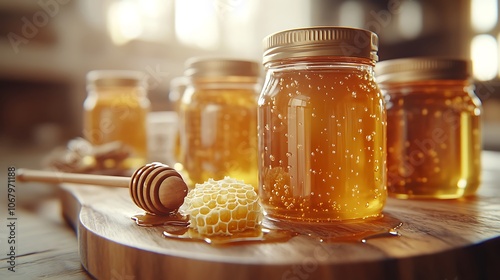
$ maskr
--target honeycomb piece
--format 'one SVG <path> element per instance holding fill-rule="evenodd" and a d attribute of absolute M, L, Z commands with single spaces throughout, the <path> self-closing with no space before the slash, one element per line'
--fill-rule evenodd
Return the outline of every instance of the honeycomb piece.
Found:
<path fill-rule="evenodd" d="M 258 200 L 258 196 L 252 185 L 246 184 L 242 181 L 226 177 L 222 180 L 217 180 L 210 179 L 202 184 L 196 184 L 195 188 L 188 193 L 181 208 L 184 213 L 189 215 L 190 223 L 190 227 L 196 230 L 203 235 L 231 235 L 232 233 L 241 232 L 247 229 L 254 229 L 261 223 L 262 215 L 262 208 Z"/>

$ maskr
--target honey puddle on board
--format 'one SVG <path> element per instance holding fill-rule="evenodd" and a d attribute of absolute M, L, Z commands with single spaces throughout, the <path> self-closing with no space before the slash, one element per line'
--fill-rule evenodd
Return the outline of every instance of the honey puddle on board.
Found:
<path fill-rule="evenodd" d="M 178 231 L 166 230 L 163 232 L 163 236 L 167 238 L 191 241 L 202 241 L 214 245 L 221 245 L 237 243 L 267 242 L 285 242 L 299 234 L 288 230 L 276 229 L 272 229 L 261 226 L 259 226 L 255 229 L 246 230 L 242 232 L 234 233 L 230 236 L 206 236 L 202 235 L 190 228 L 185 228 Z"/>
<path fill-rule="evenodd" d="M 163 237 L 178 240 L 203 242 L 214 245 L 220 245 L 256 243 L 285 242 L 296 236 L 301 235 L 308 236 L 322 243 L 366 243 L 371 239 L 395 237 L 401 236 L 399 229 L 403 226 L 402 222 L 388 215 L 383 215 L 379 218 L 366 221 L 356 221 L 344 223 L 332 224 L 300 224 L 284 222 L 280 222 L 264 219 L 262 225 L 252 230 L 248 230 L 227 236 L 206 236 L 201 234 L 189 227 L 189 218 L 176 213 L 169 215 L 162 216 L 145 213 L 132 216 L 137 225 L 145 227 L 163 227 Z"/>
<path fill-rule="evenodd" d="M 132 216 L 132 220 L 134 220 L 137 225 L 145 227 L 158 226 L 175 226 L 183 228 L 187 228 L 189 225 L 189 217 L 183 216 L 178 213 L 173 213 L 170 215 L 157 215 L 146 213 L 142 214 L 139 214 Z"/>

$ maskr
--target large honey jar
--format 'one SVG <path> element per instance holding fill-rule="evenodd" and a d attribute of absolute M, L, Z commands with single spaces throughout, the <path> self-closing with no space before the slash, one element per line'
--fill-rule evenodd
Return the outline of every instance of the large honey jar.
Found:
<path fill-rule="evenodd" d="M 220 180 L 227 176 L 241 180 L 258 188 L 257 139 L 257 100 L 260 89 L 260 68 L 257 62 L 246 60 L 207 57 L 190 59 L 186 63 L 185 77 L 189 78 L 179 106 L 179 117 L 180 121 L 179 138 L 180 150 L 178 154 L 179 160 L 183 167 L 189 185 L 205 182 L 209 179 Z"/>
<path fill-rule="evenodd" d="M 456 59 L 421 57 L 396 59 L 380 62 L 377 66 L 377 79 L 387 99 L 388 125 L 388 187 L 389 195 L 399 198 L 457 198 L 474 194 L 480 183 L 481 132 L 480 128 L 481 102 L 475 94 L 471 76 L 471 61 Z"/>
<path fill-rule="evenodd" d="M 147 157 L 147 116 L 150 109 L 150 102 L 147 96 L 147 86 L 143 77 L 143 73 L 136 71 L 114 70 L 97 70 L 87 73 L 87 88 L 88 94 L 84 104 L 84 137 L 93 145 L 98 146 L 113 142 L 120 144 L 120 154 L 116 161 L 108 160 L 104 163 L 106 168 L 135 169 L 145 164 Z"/>
<path fill-rule="evenodd" d="M 366 30 L 340 27 L 313 27 L 301 29 L 287 30 L 270 35 L 264 39 L 265 48 L 263 58 L 266 75 L 264 86 L 259 99 L 258 121 L 260 180 L 260 198 L 268 217 L 274 219 L 310 222 L 325 222 L 378 217 L 386 202 L 386 115 L 383 97 L 374 79 L 374 67 L 377 60 L 378 38 L 376 34 Z"/>

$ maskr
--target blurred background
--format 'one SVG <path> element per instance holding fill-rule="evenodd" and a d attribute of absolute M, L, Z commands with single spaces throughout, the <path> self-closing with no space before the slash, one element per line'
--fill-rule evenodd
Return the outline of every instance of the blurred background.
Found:
<path fill-rule="evenodd" d="M 82 134 L 82 105 L 86 95 L 85 76 L 88 71 L 98 69 L 127 69 L 143 71 L 149 78 L 149 94 L 153 111 L 166 111 L 174 109 L 168 97 L 171 80 L 182 74 L 184 61 L 192 56 L 207 55 L 221 55 L 262 60 L 262 39 L 271 33 L 290 28 L 318 25 L 338 25 L 365 28 L 376 32 L 380 38 L 380 60 L 402 57 L 442 55 L 473 60 L 476 91 L 484 105 L 484 148 L 492 150 L 500 150 L 500 43 L 499 5 L 497 0 L 290 0 L 38 0 L 11 0 L 0 2 L 0 144 L 2 154 L 23 151 L 46 151 Z"/>

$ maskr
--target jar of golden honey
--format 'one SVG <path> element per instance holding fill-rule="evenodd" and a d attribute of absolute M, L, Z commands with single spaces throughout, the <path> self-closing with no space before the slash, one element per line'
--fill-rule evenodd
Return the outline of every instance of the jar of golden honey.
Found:
<path fill-rule="evenodd" d="M 87 73 L 87 88 L 88 94 L 84 104 L 84 137 L 93 145 L 97 146 L 113 142 L 122 144 L 119 155 L 115 161 L 109 159 L 105 164 L 105 168 L 132 169 L 138 168 L 145 164 L 147 157 L 147 116 L 150 109 L 150 102 L 147 96 L 147 86 L 141 72 L 120 70 L 97 70 Z"/>
<path fill-rule="evenodd" d="M 210 58 L 192 58 L 186 62 L 185 76 L 189 79 L 179 107 L 179 115 L 180 125 L 179 136 L 180 146 L 179 159 L 185 173 L 185 178 L 191 186 L 197 183 L 202 183 L 210 178 L 217 180 L 223 179 L 227 176 L 241 180 L 258 188 L 257 139 L 257 100 L 260 87 L 260 69 L 259 64 L 253 61 L 232 59 Z"/>
<path fill-rule="evenodd" d="M 471 61 L 455 59 L 421 57 L 397 59 L 380 62 L 377 66 L 377 79 L 387 99 L 388 129 L 388 194 L 397 198 L 437 198 L 442 199 L 457 198 L 474 194 L 480 184 L 480 155 L 482 150 L 480 125 L 481 103 L 475 94 L 471 78 Z"/>
<path fill-rule="evenodd" d="M 383 97 L 374 79 L 374 66 L 377 60 L 378 38 L 376 34 L 366 30 L 340 27 L 312 27 L 282 31 L 266 37 L 263 61 L 266 71 L 264 86 L 258 102 L 258 127 L 261 201 L 269 218 L 305 222 L 325 222 L 376 217 L 380 215 L 386 200 L 386 115 Z"/>

